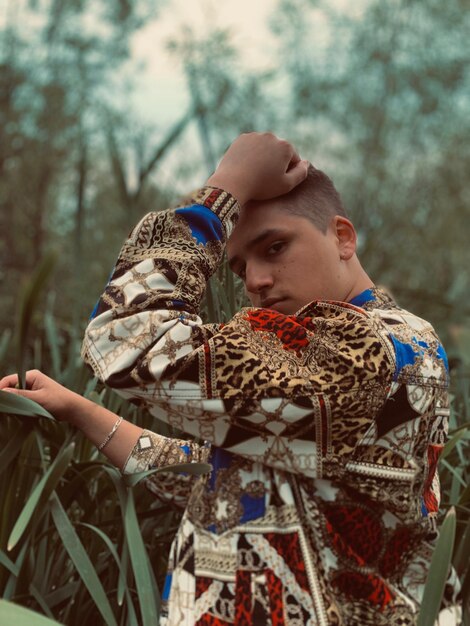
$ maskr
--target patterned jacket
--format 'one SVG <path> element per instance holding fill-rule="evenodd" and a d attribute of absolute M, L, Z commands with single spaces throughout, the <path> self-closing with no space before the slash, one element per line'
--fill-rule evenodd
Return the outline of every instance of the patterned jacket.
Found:
<path fill-rule="evenodd" d="M 219 189 L 202 188 L 190 206 L 146 215 L 124 244 L 113 273 L 86 332 L 82 354 L 99 378 L 128 398 L 143 400 L 153 415 L 210 445 L 169 439 L 145 430 L 126 462 L 124 472 L 142 471 L 153 466 L 208 459 L 213 467 L 212 475 L 197 479 L 188 493 L 189 478 L 153 481 L 153 489 L 160 492 L 164 486 L 186 509 L 172 549 L 164 598 L 166 602 L 162 623 L 168 626 L 219 625 L 414 625 L 430 559 L 439 494 L 436 464 L 446 436 L 449 411 L 446 355 L 431 325 L 399 307 L 380 289 L 367 290 L 348 303 L 315 301 L 290 316 L 259 308 L 244 308 L 225 325 L 204 325 L 197 313 L 207 280 L 221 262 L 225 244 L 240 210 L 234 198 Z"/>

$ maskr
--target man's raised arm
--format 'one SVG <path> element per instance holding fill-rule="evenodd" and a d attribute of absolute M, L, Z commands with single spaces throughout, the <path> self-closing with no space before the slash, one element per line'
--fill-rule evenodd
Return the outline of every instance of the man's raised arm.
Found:
<path fill-rule="evenodd" d="M 221 261 L 226 241 L 238 216 L 240 205 L 252 200 L 261 200 L 286 193 L 303 180 L 307 173 L 308 163 L 301 160 L 291 145 L 269 133 L 249 133 L 241 136 L 231 145 L 205 187 L 198 191 L 189 206 L 146 215 L 135 228 L 123 246 L 109 283 L 96 308 L 86 332 L 82 354 L 99 378 L 119 389 L 137 386 L 143 388 L 169 376 L 174 378 L 176 362 L 184 363 L 192 352 L 208 339 L 209 329 L 204 329 L 198 313 L 206 283 Z"/>

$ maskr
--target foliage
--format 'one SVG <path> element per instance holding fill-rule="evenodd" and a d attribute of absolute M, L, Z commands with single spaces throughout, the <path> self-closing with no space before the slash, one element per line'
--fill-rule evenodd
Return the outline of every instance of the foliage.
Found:
<path fill-rule="evenodd" d="M 362 0 L 347 12 L 342 4 L 320 0 L 281 0 L 272 22 L 280 43 L 279 67 L 288 82 L 288 131 L 303 154 L 329 173 L 341 191 L 347 208 L 360 234 L 361 259 L 369 273 L 392 291 L 401 305 L 434 322 L 442 336 L 447 336 L 449 322 L 468 325 L 470 313 L 466 296 L 470 287 L 470 274 L 461 270 L 470 264 L 466 230 L 461 227 L 470 218 L 470 209 L 466 171 L 470 168 L 470 145 L 462 139 L 470 132 L 469 50 L 466 43 L 470 17 L 459 0 L 442 3 L 435 0 L 407 1 Z"/>

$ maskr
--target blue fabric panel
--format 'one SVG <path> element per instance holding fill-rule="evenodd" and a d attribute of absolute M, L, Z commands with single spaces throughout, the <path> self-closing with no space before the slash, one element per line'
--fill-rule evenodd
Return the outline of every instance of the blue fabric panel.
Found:
<path fill-rule="evenodd" d="M 439 345 L 439 346 L 437 350 L 437 355 L 444 363 L 447 372 L 449 372 L 449 366 L 448 362 L 447 355 L 442 345 Z"/>
<path fill-rule="evenodd" d="M 417 356 L 424 351 L 419 350 L 419 344 L 418 342 L 407 344 L 400 341 L 392 334 L 389 335 L 394 345 L 396 356 L 397 365 L 394 377 L 394 381 L 398 379 L 398 375 L 405 366 L 414 364 Z M 427 347 L 425 343 L 423 347 Z"/>
<path fill-rule="evenodd" d="M 101 298 L 99 298 L 95 305 L 93 310 L 89 318 L 89 322 L 90 321 L 95 318 L 98 312 L 99 306 L 101 302 Z M 113 268 L 108 278 L 107 284 L 105 285 L 108 285 L 111 280 L 115 270 L 115 268 Z"/>
<path fill-rule="evenodd" d="M 182 449 L 185 454 L 188 455 L 190 454 L 190 449 L 189 445 L 183 445 L 179 447 Z"/>
<path fill-rule="evenodd" d="M 212 465 L 213 469 L 210 475 L 209 484 L 211 489 L 214 490 L 217 476 L 218 470 L 230 467 L 233 459 L 233 455 L 227 451 L 220 448 L 213 447 L 212 451 L 208 462 Z"/>
<path fill-rule="evenodd" d="M 391 333 L 390 337 L 394 345 L 396 354 L 397 364 L 397 369 L 401 370 L 405 365 L 413 365 L 415 361 L 416 356 L 416 352 L 414 349 L 412 344 L 406 344 L 400 341 Z"/>
<path fill-rule="evenodd" d="M 100 300 L 98 300 L 95 305 L 93 310 L 89 318 L 89 320 L 90 320 L 94 319 L 97 313 L 100 302 Z"/>
<path fill-rule="evenodd" d="M 428 516 L 428 512 L 424 502 L 424 500 L 422 500 L 421 503 L 421 510 L 423 518 Z"/>
<path fill-rule="evenodd" d="M 372 289 L 367 289 L 356 296 L 348 302 L 351 304 L 358 307 L 362 307 L 366 303 L 370 301 L 375 301 L 376 299 Z"/>
<path fill-rule="evenodd" d="M 187 303 L 181 300 L 174 299 L 176 300 L 172 300 L 172 304 L 175 309 L 184 309 L 188 306 Z"/>
<path fill-rule="evenodd" d="M 191 205 L 193 206 L 178 209 L 174 212 L 185 218 L 191 230 L 192 235 L 198 243 L 205 244 L 210 241 L 219 240 L 223 239 L 223 232 L 221 222 L 215 213 L 205 206 L 199 205 Z"/>
<path fill-rule="evenodd" d="M 164 587 L 162 594 L 162 600 L 167 601 L 169 597 L 172 581 L 172 574 L 168 573 L 166 576 L 165 580 Z"/>
<path fill-rule="evenodd" d="M 255 498 L 247 494 L 245 494 L 241 497 L 240 501 L 243 507 L 244 511 L 242 516 L 239 522 L 243 523 L 262 517 L 265 513 L 265 499 L 264 495 L 260 497 Z"/>

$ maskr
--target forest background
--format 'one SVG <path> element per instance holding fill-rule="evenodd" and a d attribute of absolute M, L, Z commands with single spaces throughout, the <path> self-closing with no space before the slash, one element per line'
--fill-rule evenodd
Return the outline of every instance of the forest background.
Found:
<path fill-rule="evenodd" d="M 293 142 L 300 154 L 331 175 L 359 232 L 359 254 L 369 274 L 391 291 L 401 305 L 432 321 L 447 347 L 453 374 L 452 442 L 443 460 L 444 510 L 456 505 L 458 525 L 454 562 L 469 554 L 469 470 L 470 272 L 469 231 L 470 215 L 470 56 L 467 43 L 470 24 L 468 0 L 363 0 L 351 4 L 337 0 L 273 0 L 259 31 L 269 32 L 269 54 L 257 65 L 236 29 L 217 17 L 217 3 L 205 2 L 203 27 L 187 21 L 168 38 L 167 49 L 184 98 L 175 98 L 170 110 L 159 110 L 158 99 L 169 101 L 165 84 L 148 86 L 157 99 L 150 116 L 141 114 L 148 95 L 138 78 L 145 70 L 132 53 L 138 37 L 150 27 L 157 33 L 162 15 L 171 11 L 173 0 L 1 0 L 0 7 L 0 363 L 3 375 L 23 366 L 39 367 L 65 384 L 139 421 L 149 419 L 95 383 L 79 362 L 79 346 L 83 330 L 128 231 L 147 211 L 164 209 L 204 182 L 229 144 L 241 132 L 267 129 Z M 65 623 L 153 623 L 140 594 L 145 585 L 156 587 L 152 602 L 157 615 L 167 548 L 179 514 L 151 501 L 143 488 L 124 487 L 93 449 L 62 425 L 9 416 L 1 420 L 0 435 L 10 446 L 0 459 L 0 468 L 17 478 L 0 481 L 2 516 L 0 527 L 0 588 L 2 597 L 29 606 Z M 241 287 L 223 267 L 210 285 L 204 307 L 205 319 L 227 319 L 244 299 Z M 58 528 L 67 517 L 103 583 L 104 599 L 89 592 L 93 585 Z M 29 281 L 52 252 L 57 260 L 34 306 L 25 317 Z M 133 507 L 144 539 L 139 558 L 132 553 Z M 138 579 L 136 557 L 152 563 L 146 582 Z M 11 536 L 26 501 L 30 504 L 21 533 Z M 469 589 L 470 577 L 463 565 L 460 572 Z M 33 502 L 30 498 L 40 483 L 44 489 Z M 75 499 L 70 496 L 70 483 L 80 488 Z M 93 506 L 102 499 L 107 503 L 103 513 Z M 77 615 L 71 607 L 79 601 L 83 611 Z"/>

